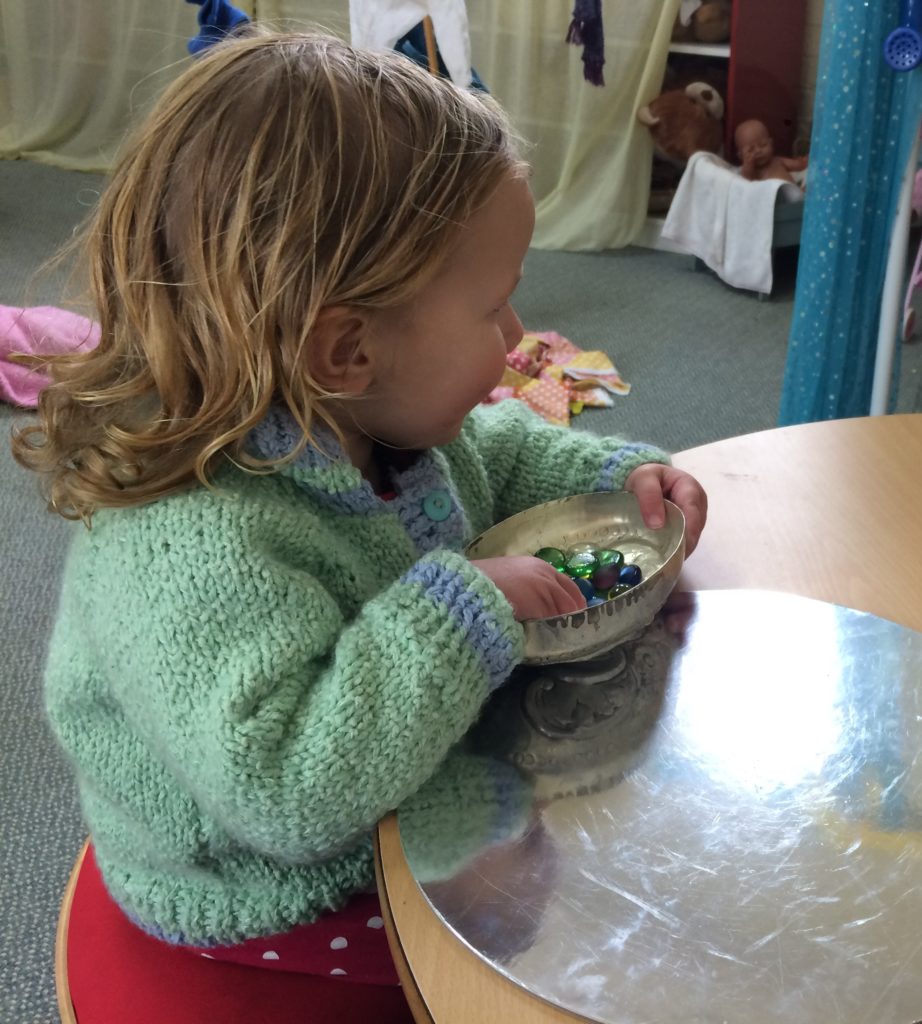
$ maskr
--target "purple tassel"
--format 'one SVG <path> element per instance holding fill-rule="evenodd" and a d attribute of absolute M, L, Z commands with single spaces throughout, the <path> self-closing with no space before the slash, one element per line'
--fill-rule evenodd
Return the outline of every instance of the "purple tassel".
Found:
<path fill-rule="evenodd" d="M 583 40 L 580 22 L 574 18 L 570 24 L 566 38 L 566 42 L 578 45 L 583 45 Z"/>
<path fill-rule="evenodd" d="M 604 39 L 602 23 L 602 11 L 601 0 L 575 0 L 572 18 L 565 42 L 583 46 L 584 78 L 592 84 L 598 86 L 604 85 L 603 68 L 605 62 L 604 53 Z"/>

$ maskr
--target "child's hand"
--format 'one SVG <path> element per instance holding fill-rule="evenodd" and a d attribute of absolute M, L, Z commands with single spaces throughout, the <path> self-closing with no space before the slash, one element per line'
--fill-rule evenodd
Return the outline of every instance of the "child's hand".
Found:
<path fill-rule="evenodd" d="M 573 581 L 541 559 L 531 556 L 506 556 L 472 561 L 473 565 L 493 581 L 510 603 L 516 620 L 520 621 L 570 613 L 585 610 L 587 601 Z"/>
<path fill-rule="evenodd" d="M 698 481 L 688 473 L 663 464 L 647 463 L 636 468 L 627 478 L 625 489 L 634 493 L 638 500 L 645 524 L 652 529 L 659 529 L 665 523 L 665 510 L 662 499 L 667 498 L 680 508 L 686 518 L 686 558 L 695 549 L 707 518 L 707 496 Z"/>
<path fill-rule="evenodd" d="M 667 599 L 660 613 L 664 625 L 667 631 L 677 639 L 680 644 L 684 643 L 688 626 L 694 616 L 697 604 L 696 596 L 693 592 L 677 591 L 673 590 Z"/>

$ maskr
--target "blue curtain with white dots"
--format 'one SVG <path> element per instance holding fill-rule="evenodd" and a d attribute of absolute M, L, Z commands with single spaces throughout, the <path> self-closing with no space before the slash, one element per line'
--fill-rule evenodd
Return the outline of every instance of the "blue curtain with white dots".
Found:
<path fill-rule="evenodd" d="M 900 0 L 826 0 L 824 17 L 798 278 L 778 424 L 784 425 L 869 414 L 882 292 L 890 236 L 903 176 L 922 111 L 922 70 L 893 72 L 883 58 L 883 44 L 888 34 L 900 24 Z M 897 345 L 891 403 L 895 399 L 900 355 Z"/>

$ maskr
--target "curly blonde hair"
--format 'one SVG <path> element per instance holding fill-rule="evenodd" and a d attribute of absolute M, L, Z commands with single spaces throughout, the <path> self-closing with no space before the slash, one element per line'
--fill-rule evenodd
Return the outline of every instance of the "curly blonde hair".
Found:
<path fill-rule="evenodd" d="M 314 416 L 333 425 L 303 356 L 320 309 L 340 304 L 379 310 L 410 300 L 438 270 L 467 218 L 489 198 L 507 174 L 522 169 L 517 142 L 495 103 L 438 79 L 398 54 L 361 52 L 329 36 L 258 32 L 214 47 L 171 84 L 127 146 L 81 240 L 102 338 L 95 350 L 54 358 L 51 384 L 40 397 L 39 422 L 14 434 L 14 454 L 21 463 L 45 476 L 51 510 L 89 524 L 95 509 L 148 503 L 198 481 L 209 486 L 219 456 L 252 469 L 268 468 L 245 453 L 244 438 L 275 402 L 288 406 L 309 441 Z"/>

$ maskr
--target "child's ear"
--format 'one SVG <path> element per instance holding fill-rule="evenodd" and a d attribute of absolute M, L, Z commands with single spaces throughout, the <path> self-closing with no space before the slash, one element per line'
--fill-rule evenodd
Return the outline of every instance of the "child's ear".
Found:
<path fill-rule="evenodd" d="M 373 363 L 368 320 L 362 312 L 346 306 L 331 306 L 320 310 L 313 328 L 307 357 L 309 370 L 314 380 L 324 389 L 334 393 L 359 396 L 370 387 L 373 377 Z"/>

